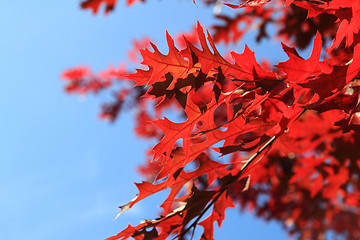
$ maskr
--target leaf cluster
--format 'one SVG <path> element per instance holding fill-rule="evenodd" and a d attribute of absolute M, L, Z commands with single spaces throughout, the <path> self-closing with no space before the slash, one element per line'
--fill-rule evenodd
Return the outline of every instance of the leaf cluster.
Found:
<path fill-rule="evenodd" d="M 143 42 L 146 48 L 141 50 L 142 66 L 134 73 L 113 69 L 97 74 L 81 67 L 64 72 L 63 77 L 67 82 L 66 91 L 81 94 L 106 90 L 115 83 L 119 83 L 121 89 L 115 94 L 116 102 L 103 108 L 102 117 L 114 121 L 120 110 L 126 103 L 136 107 L 135 130 L 139 136 L 156 141 L 155 145 L 149 152 L 147 164 L 138 169 L 149 180 L 136 184 L 139 192 L 136 198 L 121 207 L 121 213 L 143 199 L 166 189 L 170 189 L 170 193 L 161 205 L 163 211 L 158 218 L 144 221 L 136 226 L 130 226 L 109 239 L 165 239 L 169 237 L 183 238 L 187 235 L 191 236 L 197 226 L 203 226 L 202 239 L 213 239 L 214 222 L 220 227 L 225 217 L 225 209 L 237 206 L 242 209 L 252 209 L 258 216 L 268 220 L 279 220 L 290 233 L 301 239 L 322 239 L 330 230 L 349 239 L 360 239 L 360 153 L 359 129 L 360 121 L 359 93 L 360 49 L 360 2 L 345 0 L 308 1 L 304 0 L 248 0 L 238 4 L 225 3 L 239 13 L 234 16 L 218 15 L 224 25 L 213 25 L 211 34 L 198 23 L 193 32 L 175 40 L 166 32 L 166 38 L 169 49 L 167 54 L 161 53 L 153 43 Z M 257 37 L 258 41 L 271 36 L 265 28 L 271 23 L 279 27 L 275 36 L 284 39 L 283 50 L 288 56 L 288 60 L 274 65 L 256 60 L 254 53 L 246 46 L 242 53 L 230 52 L 225 58 L 216 48 L 216 43 L 223 42 L 229 44 L 238 42 L 255 23 L 259 31 Z M 95 14 L 101 4 L 106 3 L 106 13 L 114 8 L 116 1 L 100 0 L 88 0 L 82 3 L 82 8 L 91 8 Z M 295 48 L 304 48 L 312 44 L 312 53 L 308 59 L 302 58 Z M 181 113 L 182 120 L 174 122 L 163 116 L 164 112 Z M 244 28 L 239 28 L 240 23 L 246 23 Z M 135 1 L 127 1 L 130 6 Z M 206 1 L 211 5 L 216 1 Z M 189 167 L 193 170 L 185 171 Z"/>

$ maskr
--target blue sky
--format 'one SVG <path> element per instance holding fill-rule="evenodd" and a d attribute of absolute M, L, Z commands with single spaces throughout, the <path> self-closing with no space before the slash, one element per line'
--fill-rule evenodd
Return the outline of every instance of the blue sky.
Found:
<path fill-rule="evenodd" d="M 143 161 L 145 149 L 150 145 L 136 138 L 132 131 L 132 117 L 130 113 L 122 115 L 114 125 L 97 120 L 99 104 L 107 99 L 107 95 L 83 98 L 66 95 L 63 90 L 63 82 L 58 78 L 62 71 L 74 66 L 87 65 L 96 71 L 107 68 L 111 63 L 116 66 L 126 58 L 126 52 L 131 46 L 131 39 L 147 35 L 156 42 L 161 50 L 166 50 L 165 29 L 173 36 L 182 31 L 189 31 L 197 19 L 206 26 L 212 21 L 212 10 L 204 8 L 200 3 L 198 8 L 190 1 L 153 1 L 127 8 L 122 0 L 114 13 L 108 16 L 99 15 L 95 17 L 89 12 L 80 10 L 78 1 L 6 1 L 2 2 L 0 16 L 0 28 L 2 32 L 0 40 L 0 66 L 1 72 L 0 107 L 1 111 L 0 124 L 0 165 L 0 239 L 9 240 L 27 239 L 32 240 L 103 239 L 117 233 L 129 223 L 135 224 L 144 218 L 153 218 L 161 196 L 151 197 L 124 214 L 118 220 L 112 221 L 118 211 L 117 206 L 126 203 L 137 194 L 133 181 L 141 181 L 135 170 L 137 165 Z M 286 239 L 286 233 L 275 223 L 268 224 L 247 214 L 240 214 L 234 210 L 229 211 L 221 232 L 216 232 L 216 239 L 246 239 Z M 251 48 L 260 51 L 266 49 L 249 42 Z M 274 59 L 280 56 L 271 54 Z M 244 49 L 238 45 L 240 52 Z"/>

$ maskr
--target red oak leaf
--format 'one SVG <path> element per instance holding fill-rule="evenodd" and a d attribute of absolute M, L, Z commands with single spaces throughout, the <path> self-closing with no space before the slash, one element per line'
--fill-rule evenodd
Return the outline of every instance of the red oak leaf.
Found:
<path fill-rule="evenodd" d="M 117 0 L 86 0 L 81 3 L 81 7 L 84 9 L 91 9 L 94 15 L 95 14 L 96 14 L 98 10 L 102 4 L 105 4 L 106 6 L 105 12 L 106 14 L 113 10 L 116 4 Z"/>
<path fill-rule="evenodd" d="M 127 76 L 129 79 L 137 81 L 137 86 L 144 85 L 151 85 L 157 82 L 161 82 L 165 80 L 164 77 L 166 73 L 171 73 L 174 79 L 168 88 L 171 89 L 173 88 L 178 78 L 185 78 L 187 75 L 188 63 L 180 53 L 178 49 L 175 47 L 174 42 L 170 35 L 166 32 L 167 43 L 169 47 L 169 51 L 168 55 L 162 55 L 154 44 L 150 43 L 154 50 L 154 52 L 150 52 L 148 49 L 140 50 L 141 54 L 143 58 L 142 64 L 148 66 L 150 70 L 146 71 L 146 75 L 150 75 L 150 78 L 146 79 L 143 78 L 144 70 L 139 70 L 135 73 Z M 139 81 L 140 78 L 143 81 Z"/>
<path fill-rule="evenodd" d="M 248 67 L 242 67 L 241 62 L 239 62 L 232 64 L 225 60 L 220 54 L 216 48 L 213 40 L 207 31 L 208 36 L 207 39 L 211 47 L 212 51 L 210 49 L 207 43 L 205 35 L 202 27 L 198 21 L 197 31 L 200 43 L 202 50 L 197 48 L 188 41 L 186 41 L 187 45 L 186 49 L 181 51 L 182 55 L 190 60 L 190 67 L 194 66 L 198 61 L 201 65 L 201 68 L 204 73 L 208 73 L 211 69 L 215 69 L 220 67 L 225 77 L 231 77 L 240 79 L 249 80 L 254 80 L 253 68 L 250 72 Z M 193 55 L 196 55 L 197 62 L 194 62 Z"/>
<path fill-rule="evenodd" d="M 235 9 L 239 8 L 250 7 L 258 7 L 263 5 L 271 1 L 272 0 L 247 0 L 247 1 L 238 5 L 228 4 L 226 3 L 224 4 L 230 7 Z"/>
<path fill-rule="evenodd" d="M 311 55 L 309 59 L 305 60 L 297 55 L 294 50 L 284 45 L 283 46 L 284 50 L 290 58 L 285 62 L 279 63 L 276 67 L 287 74 L 287 81 L 291 83 L 303 83 L 307 82 L 309 77 L 316 77 L 322 73 L 319 63 L 322 45 L 321 34 L 317 33 L 314 41 L 313 50 Z"/>
<path fill-rule="evenodd" d="M 165 181 L 157 184 L 155 184 L 148 182 L 137 183 L 136 185 L 139 190 L 139 194 L 134 200 L 129 203 L 130 208 L 136 203 L 141 200 L 153 194 L 161 191 L 165 189 L 170 188 L 171 189 L 170 193 L 166 199 L 161 206 L 164 209 L 163 214 L 166 215 L 170 210 L 173 204 L 175 198 L 185 184 L 205 174 L 211 177 L 211 174 L 215 174 L 218 178 L 222 176 L 219 172 L 227 166 L 226 164 L 222 164 L 211 160 L 207 157 L 199 157 L 199 165 L 197 169 L 191 172 L 185 172 L 182 167 L 176 170 L 178 171 L 172 173 Z M 170 160 L 165 167 L 169 169 L 174 164 Z M 180 161 L 184 159 L 182 153 L 176 161 Z"/>

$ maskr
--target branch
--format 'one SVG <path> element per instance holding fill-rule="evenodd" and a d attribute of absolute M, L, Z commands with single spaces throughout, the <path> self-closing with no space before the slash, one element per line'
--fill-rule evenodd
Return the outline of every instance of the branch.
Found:
<path fill-rule="evenodd" d="M 195 230 L 196 226 L 203 216 L 214 204 L 220 197 L 224 192 L 226 192 L 233 183 L 237 182 L 242 174 L 258 156 L 268 148 L 271 147 L 272 143 L 276 140 L 276 136 L 274 136 L 262 146 L 256 153 L 252 155 L 238 173 L 229 180 L 222 188 L 219 192 L 214 198 L 198 216 L 194 222 L 187 228 L 174 238 L 176 238 L 183 239 L 184 235 L 191 229 L 193 228 L 195 232 Z M 192 239 L 194 232 L 193 233 L 191 239 Z"/>

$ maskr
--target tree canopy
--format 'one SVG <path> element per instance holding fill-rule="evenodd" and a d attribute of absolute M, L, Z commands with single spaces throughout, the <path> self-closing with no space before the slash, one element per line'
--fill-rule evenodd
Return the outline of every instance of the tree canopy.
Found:
<path fill-rule="evenodd" d="M 135 226 L 130 226 L 108 239 L 158 239 L 191 237 L 197 225 L 202 227 L 202 239 L 213 239 L 214 222 L 220 227 L 225 217 L 225 209 L 236 207 L 243 209 L 252 209 L 259 218 L 279 221 L 289 233 L 300 239 L 323 239 L 329 231 L 349 239 L 360 239 L 360 104 L 360 33 L 360 1 L 334 0 L 249 0 L 236 3 L 211 0 L 202 0 L 204 4 L 216 9 L 214 17 L 221 22 L 204 29 L 201 22 L 196 23 L 192 32 L 173 37 L 166 33 L 166 39 L 169 50 L 167 54 L 160 52 L 157 47 L 146 38 L 135 42 L 135 49 L 139 49 L 142 59 L 140 67 L 134 71 L 124 66 L 108 69 L 96 74 L 86 67 L 77 67 L 64 71 L 62 77 L 66 83 L 65 89 L 69 93 L 87 94 L 114 90 L 113 86 L 120 86 L 116 93 L 114 102 L 102 104 L 100 118 L 115 122 L 120 111 L 132 109 L 135 113 L 135 132 L 138 136 L 156 143 L 149 151 L 146 164 L 138 168 L 146 180 L 135 184 L 140 193 L 132 200 L 120 207 L 119 215 L 143 199 L 166 189 L 170 189 L 170 193 L 161 205 L 163 211 L 158 218 L 145 220 Z M 250 31 L 256 29 L 256 41 L 282 40 L 283 51 L 289 56 L 287 61 L 274 64 L 266 60 L 258 61 L 249 47 L 245 46 L 243 52 L 219 52 L 217 44 L 231 45 L 239 41 Z M 105 4 L 105 13 L 110 14 L 116 6 L 117 0 L 85 0 L 80 5 L 98 15 L 101 6 Z M 295 49 L 313 48 L 310 57 L 305 59 Z M 129 53 L 130 60 L 139 62 L 136 50 Z M 225 14 L 220 8 L 232 8 L 231 14 Z M 167 118 L 169 114 L 175 115 L 179 121 L 172 121 Z M 128 5 L 145 1 L 127 0 Z M 276 31 L 268 29 L 272 25 Z"/>

